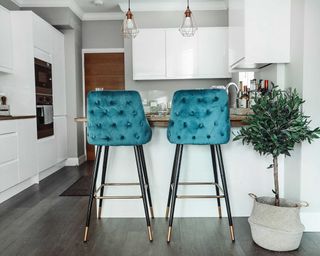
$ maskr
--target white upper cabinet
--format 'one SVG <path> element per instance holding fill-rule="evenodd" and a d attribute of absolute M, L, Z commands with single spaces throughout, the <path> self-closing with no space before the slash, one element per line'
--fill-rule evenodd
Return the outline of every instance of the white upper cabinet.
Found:
<path fill-rule="evenodd" d="M 34 31 L 33 29 L 34 37 L 34 47 L 35 47 L 47 53 L 48 54 L 52 54 L 53 48 L 53 39 L 52 26 L 43 20 L 43 19 L 36 15 L 33 15 L 33 25 Z"/>
<path fill-rule="evenodd" d="M 148 29 L 141 29 L 138 36 L 132 41 L 133 55 L 132 61 L 133 60 L 132 66 L 133 68 L 133 80 L 146 79 L 165 79 L 166 75 L 165 46 L 165 30 L 161 29 L 156 29 L 152 30 Z"/>
<path fill-rule="evenodd" d="M 230 76 L 228 65 L 228 29 L 225 27 L 210 27 L 206 28 L 199 28 L 194 37 L 187 38 L 182 36 L 177 28 L 163 29 L 141 29 L 139 35 L 133 41 L 132 49 L 133 51 L 133 80 L 140 80 L 165 79 L 193 79 L 216 78 L 229 78 Z"/>
<path fill-rule="evenodd" d="M 53 41 L 52 68 L 52 73 L 53 93 L 53 97 L 54 115 L 59 116 L 66 115 L 66 87 L 65 66 L 65 62 L 64 39 L 64 35 L 52 28 Z"/>
<path fill-rule="evenodd" d="M 12 40 L 12 29 L 11 22 L 10 13 L 7 9 L 3 8 L 0 4 L 0 58 L 0 72 L 10 73 L 13 71 Z"/>
<path fill-rule="evenodd" d="M 229 64 L 231 69 L 244 68 L 258 68 L 270 63 L 286 63 L 290 62 L 290 26 L 291 0 L 229 0 Z"/>
<path fill-rule="evenodd" d="M 207 28 L 199 28 L 198 32 L 198 48 L 199 46 L 198 55 L 198 75 L 203 78 L 230 78 L 230 75 L 228 65 L 228 27 L 209 27 Z"/>
<path fill-rule="evenodd" d="M 177 28 L 173 29 L 168 29 L 166 32 L 166 47 L 167 69 L 167 76 L 169 79 L 186 78 L 192 78 L 198 76 L 198 32 L 192 37 L 183 37 Z"/>

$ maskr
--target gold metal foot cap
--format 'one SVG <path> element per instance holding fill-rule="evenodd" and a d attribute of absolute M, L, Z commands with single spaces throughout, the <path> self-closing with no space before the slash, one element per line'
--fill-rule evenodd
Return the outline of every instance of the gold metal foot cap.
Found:
<path fill-rule="evenodd" d="M 87 225 L 85 228 L 84 238 L 84 242 L 87 242 L 88 240 L 88 232 L 89 228 Z"/>
<path fill-rule="evenodd" d="M 148 228 L 148 233 L 149 241 L 152 242 L 153 240 L 153 238 L 151 226 L 146 227 Z"/>
<path fill-rule="evenodd" d="M 172 228 L 170 225 L 168 229 L 167 239 L 167 243 L 170 243 L 171 240 Z"/>
<path fill-rule="evenodd" d="M 235 241 L 234 228 L 232 224 L 230 227 L 230 236 L 232 241 Z"/>

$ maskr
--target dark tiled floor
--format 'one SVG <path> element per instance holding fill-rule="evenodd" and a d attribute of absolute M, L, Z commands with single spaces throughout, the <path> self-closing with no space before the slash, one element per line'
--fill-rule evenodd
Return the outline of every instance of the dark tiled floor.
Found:
<path fill-rule="evenodd" d="M 236 243 L 230 242 L 226 219 L 208 218 L 190 218 L 176 219 L 174 225 L 173 241 L 168 245 L 166 241 L 167 222 L 163 219 L 153 219 L 154 235 L 154 243 L 148 243 L 144 219 L 110 219 L 96 220 L 93 216 L 90 234 L 90 241 L 86 244 L 82 243 L 85 214 L 87 201 L 87 197 L 59 197 L 59 195 L 82 175 L 88 173 L 88 165 L 84 164 L 80 167 L 67 167 L 20 194 L 0 205 L 0 255 L 43 255 L 47 256 L 54 255 L 138 255 L 154 255 L 158 256 L 165 255 L 185 256 L 192 255 L 218 255 L 265 256 L 269 255 L 320 256 L 320 233 L 305 233 L 299 250 L 289 253 L 276 253 L 267 251 L 256 246 L 251 240 L 249 226 L 246 218 L 235 218 Z"/>

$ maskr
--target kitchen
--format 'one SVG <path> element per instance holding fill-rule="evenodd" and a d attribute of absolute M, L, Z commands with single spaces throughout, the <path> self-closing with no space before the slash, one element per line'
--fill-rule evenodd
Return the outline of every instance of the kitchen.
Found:
<path fill-rule="evenodd" d="M 270 91 L 276 85 L 283 89 L 295 88 L 305 100 L 303 111 L 312 118 L 311 127 L 319 126 L 317 94 L 319 90 L 315 82 L 318 76 L 316 60 L 320 57 L 317 30 L 319 26 L 319 4 L 316 0 L 254 1 L 249 0 L 175 1 L 170 2 L 144 1 L 61 1 L 58 5 L 55 1 L 1 0 L 0 82 L 1 107 L 0 128 L 1 151 L 0 158 L 0 208 L 5 217 L 2 223 L 7 231 L 18 232 L 19 228 L 10 218 L 10 208 L 16 214 L 18 222 L 24 223 L 26 219 L 19 205 L 13 207 L 15 201 L 28 205 L 30 214 L 40 207 L 33 224 L 43 226 L 43 230 L 31 231 L 37 237 L 50 228 L 42 223 L 43 214 L 63 205 L 52 219 L 61 229 L 55 230 L 54 235 L 63 234 L 63 226 L 68 226 L 67 234 L 73 237 L 64 247 L 62 239 L 59 246 L 50 245 L 53 255 L 61 248 L 60 255 L 83 254 L 98 255 L 102 253 L 132 255 L 137 242 L 144 250 L 140 254 L 160 255 L 160 250 L 165 250 L 163 255 L 195 255 L 195 251 L 206 256 L 209 251 L 229 255 L 255 255 L 253 250 L 265 251 L 253 242 L 247 218 L 251 214 L 253 201 L 247 193 L 272 196 L 273 176 L 267 168 L 272 162 L 271 157 L 262 157 L 252 148 L 232 139 L 245 125 L 255 95 Z M 145 238 L 145 213 L 140 200 L 107 200 L 99 209 L 93 204 L 88 243 L 82 245 L 89 191 L 82 196 L 76 193 L 89 189 L 94 170 L 95 146 L 87 144 L 87 98 L 90 91 L 119 90 L 138 91 L 153 136 L 144 147 L 143 153 L 148 173 L 155 220 L 151 219 L 154 249 Z M 177 200 L 170 247 L 166 242 L 168 224 L 165 220 L 170 177 L 175 156 L 175 145 L 168 141 L 167 131 L 174 108 L 172 98 L 176 91 L 209 88 L 220 91 L 234 81 L 241 93 L 232 84 L 228 89 L 231 128 L 230 141 L 221 147 L 234 226 L 235 243 L 230 242 L 226 208 L 223 198 L 221 204 L 223 221 L 219 222 L 220 209 L 213 198 Z M 311 256 L 318 240 L 320 205 L 316 196 L 319 191 L 314 181 L 319 177 L 317 154 L 320 143 L 316 140 L 311 144 L 297 144 L 290 157 L 279 156 L 280 196 L 296 201 L 306 200 L 311 206 L 301 209 L 301 220 L 305 230 L 298 253 Z M 210 147 L 199 145 L 185 145 L 181 162 L 181 182 L 204 182 L 212 180 L 212 157 Z M 130 183 L 138 181 L 135 153 L 132 147 L 111 147 L 108 158 L 107 183 Z M 103 196 L 140 195 L 139 186 L 121 186 L 109 186 Z M 191 37 L 185 37 L 178 29 L 184 19 L 187 4 L 196 22 Z M 214 190 L 209 186 L 179 186 L 179 195 L 211 195 Z M 128 14 L 129 4 L 139 33 L 126 34 L 122 24 Z M 7 239 L 3 249 L 9 256 L 20 250 L 29 250 L 33 240 L 28 238 L 27 245 L 18 244 L 16 249 L 8 245 L 12 239 Z M 206 242 L 215 239 L 219 233 L 222 246 L 200 243 L 203 236 Z M 98 189 L 104 167 L 101 159 L 96 178 Z M 40 243 L 33 248 L 36 255 L 48 254 Z M 203 234 L 182 234 L 188 228 L 199 231 L 208 225 Z M 44 199 L 36 199 L 42 191 L 51 191 Z M 109 231 L 117 229 L 118 224 L 122 228 L 113 238 Z M 59 196 L 75 184 L 69 195 Z M 76 217 L 71 205 L 78 206 Z M 63 212 L 71 216 L 62 221 Z M 23 230 L 31 230 L 31 226 L 24 224 Z M 95 220 L 95 210 L 102 220 Z M 45 202 L 50 205 L 50 199 L 53 206 L 40 206 Z M 108 240 L 114 241 L 114 246 L 108 246 Z M 100 155 L 105 158 L 106 146 Z M 19 241 L 19 234 L 12 238 Z M 0 236 L 7 237 L 3 230 Z M 100 242 L 93 248 L 95 240 Z M 44 241 L 51 241 L 52 235 Z M 122 248 L 122 242 L 129 243 Z"/>

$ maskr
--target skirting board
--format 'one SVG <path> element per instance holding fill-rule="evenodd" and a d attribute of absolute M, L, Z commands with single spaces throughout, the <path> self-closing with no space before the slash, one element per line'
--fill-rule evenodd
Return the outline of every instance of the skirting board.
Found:
<path fill-rule="evenodd" d="M 36 175 L 32 177 L 10 188 L 0 193 L 0 203 L 1 203 L 16 195 L 29 187 L 35 184 L 39 183 L 39 177 L 40 176 Z"/>
<path fill-rule="evenodd" d="M 68 158 L 66 161 L 65 165 L 68 166 L 78 166 L 85 162 L 87 159 L 86 155 L 83 155 L 77 158 Z"/>
<path fill-rule="evenodd" d="M 63 161 L 59 163 L 58 163 L 52 167 L 49 168 L 39 173 L 39 181 L 40 181 L 52 174 L 59 170 L 65 166 L 66 166 L 66 161 L 68 160 L 65 160 Z"/>
<path fill-rule="evenodd" d="M 301 220 L 305 227 L 305 232 L 320 232 L 320 212 L 301 212 Z"/>

